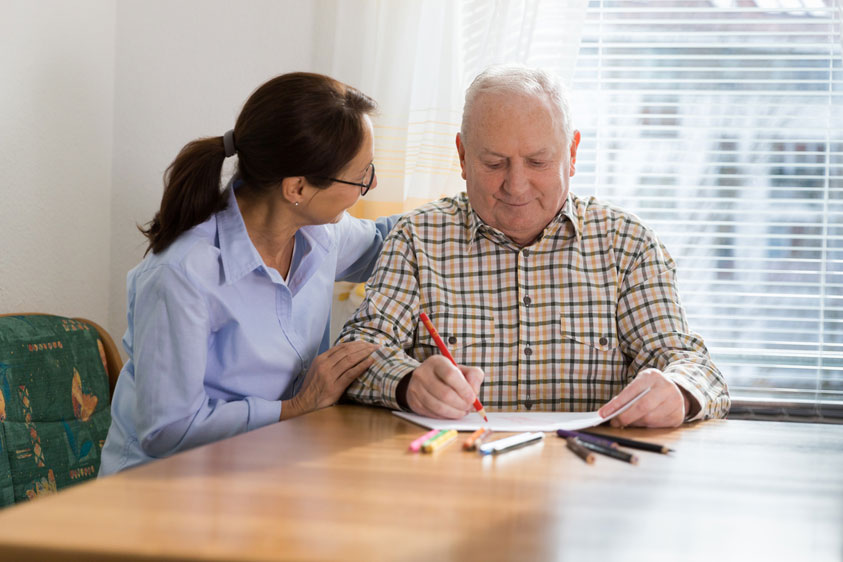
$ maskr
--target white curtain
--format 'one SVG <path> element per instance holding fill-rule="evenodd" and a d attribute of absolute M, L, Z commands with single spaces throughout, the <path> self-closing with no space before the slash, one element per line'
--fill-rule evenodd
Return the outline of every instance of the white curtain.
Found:
<path fill-rule="evenodd" d="M 475 75 L 490 63 L 515 62 L 548 68 L 569 81 L 573 74 L 587 0 L 556 1 L 528 0 L 414 0 L 406 1 L 350 0 L 320 0 L 315 6 L 318 28 L 314 44 L 315 68 L 363 90 L 379 102 L 379 114 L 376 118 L 376 164 L 380 186 L 362 200 L 357 215 L 372 216 L 411 209 L 425 202 L 464 190 L 454 142 L 460 123 L 465 89 Z"/>

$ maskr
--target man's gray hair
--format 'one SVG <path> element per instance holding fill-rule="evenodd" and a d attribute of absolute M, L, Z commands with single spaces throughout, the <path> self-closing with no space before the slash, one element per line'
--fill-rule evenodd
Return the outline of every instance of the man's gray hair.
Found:
<path fill-rule="evenodd" d="M 555 113 L 555 121 L 561 128 L 566 146 L 572 141 L 573 127 L 570 117 L 570 105 L 566 89 L 556 76 L 544 70 L 520 65 L 507 64 L 491 66 L 476 77 L 466 91 L 461 127 L 461 137 L 468 137 L 468 127 L 476 100 L 481 93 L 506 93 L 548 99 Z"/>

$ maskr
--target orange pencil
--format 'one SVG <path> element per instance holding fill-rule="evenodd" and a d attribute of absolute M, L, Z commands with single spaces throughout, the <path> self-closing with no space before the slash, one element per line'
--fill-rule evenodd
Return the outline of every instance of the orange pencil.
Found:
<path fill-rule="evenodd" d="M 471 450 L 475 450 L 477 446 L 485 440 L 491 432 L 491 430 L 487 428 L 480 428 L 474 432 L 464 441 L 463 445 L 463 449 L 471 451 Z"/>
<path fill-rule="evenodd" d="M 420 314 L 420 319 L 430 334 L 443 356 L 450 360 L 453 365 L 458 366 L 455 360 L 448 350 L 445 344 L 441 338 L 427 315 L 423 311 Z M 485 408 L 476 396 L 473 404 L 478 413 L 482 416 L 486 423 L 488 423 L 488 419 L 486 415 Z"/>

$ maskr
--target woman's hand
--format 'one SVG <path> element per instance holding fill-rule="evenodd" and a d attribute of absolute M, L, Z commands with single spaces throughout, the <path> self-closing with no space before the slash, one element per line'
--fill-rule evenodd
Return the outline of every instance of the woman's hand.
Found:
<path fill-rule="evenodd" d="M 332 405 L 337 401 L 348 386 L 372 365 L 373 359 L 369 356 L 380 346 L 364 341 L 352 341 L 339 344 L 316 357 L 307 373 L 301 389 L 292 399 L 283 401 L 280 420 L 284 420 Z"/>

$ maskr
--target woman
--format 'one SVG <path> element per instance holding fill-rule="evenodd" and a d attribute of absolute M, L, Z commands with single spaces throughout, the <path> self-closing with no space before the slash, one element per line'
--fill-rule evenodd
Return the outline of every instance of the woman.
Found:
<path fill-rule="evenodd" d="M 371 222 L 350 217 L 344 212 L 377 183 L 373 161 L 373 130 L 369 114 L 376 108 L 372 99 L 354 89 L 321 74 L 295 73 L 280 76 L 259 87 L 245 104 L 233 130 L 220 137 L 200 139 L 186 145 L 168 169 L 160 211 L 143 232 L 149 240 L 148 255 L 128 276 L 128 328 L 123 341 L 129 357 L 118 380 L 112 403 L 112 422 L 102 453 L 100 476 L 334 404 L 352 380 L 368 368 L 374 345 L 364 342 L 345 343 L 328 350 L 328 325 L 334 280 L 365 281 L 371 272 L 385 236 L 398 217 Z M 221 193 L 220 176 L 225 157 L 238 155 L 237 172 Z"/>

